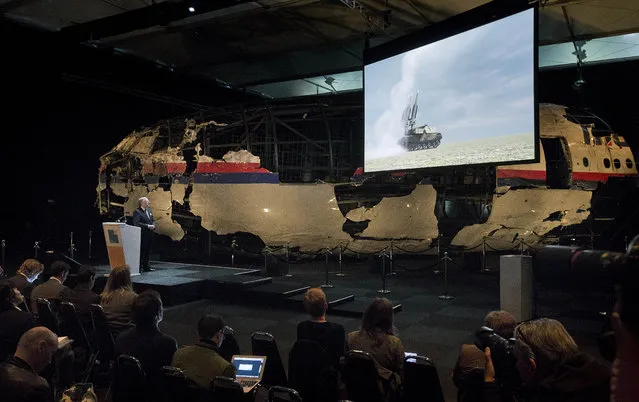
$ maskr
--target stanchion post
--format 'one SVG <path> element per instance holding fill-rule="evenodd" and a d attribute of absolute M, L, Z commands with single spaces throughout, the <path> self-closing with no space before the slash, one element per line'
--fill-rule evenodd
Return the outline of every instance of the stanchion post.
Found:
<path fill-rule="evenodd" d="M 441 236 L 438 236 L 437 241 L 437 265 L 434 271 L 432 272 L 435 274 L 439 274 L 441 271 L 440 266 L 441 268 L 441 246 L 440 242 Z"/>
<path fill-rule="evenodd" d="M 487 262 L 486 237 L 483 237 L 482 246 L 482 268 L 480 272 L 483 273 L 488 273 L 492 272 L 487 268 Z"/>
<path fill-rule="evenodd" d="M 389 260 L 389 275 L 391 276 L 395 276 L 396 274 L 395 270 L 394 272 L 393 261 L 393 251 L 394 251 L 393 247 L 394 245 L 392 240 L 390 245 Z"/>
<path fill-rule="evenodd" d="M 39 241 L 35 241 L 34 247 L 34 257 L 37 261 L 38 257 L 38 253 L 40 248 Z"/>
<path fill-rule="evenodd" d="M 325 283 L 321 285 L 321 288 L 331 288 L 335 287 L 333 285 L 329 283 L 329 270 L 328 266 L 329 254 L 331 254 L 331 250 L 327 247 L 325 250 Z"/>
<path fill-rule="evenodd" d="M 231 256 L 231 266 L 234 267 L 235 267 L 235 252 L 237 245 L 236 239 L 234 237 L 232 240 L 231 247 L 232 251 Z"/>
<path fill-rule="evenodd" d="M 288 241 L 286 244 L 286 260 L 287 270 L 285 274 L 284 273 L 284 277 L 289 278 L 293 276 L 290 272 L 290 245 Z"/>
<path fill-rule="evenodd" d="M 70 237 L 69 254 L 71 259 L 75 259 L 74 258 L 75 247 L 73 237 L 73 232 L 70 232 Z"/>
<path fill-rule="evenodd" d="M 444 300 L 452 300 L 456 297 L 449 295 L 448 290 L 448 283 L 447 274 L 448 262 L 449 260 L 453 261 L 448 257 L 448 255 L 447 251 L 446 253 L 445 251 L 443 260 L 444 262 L 444 294 L 439 296 L 439 299 Z"/>
<path fill-rule="evenodd" d="M 91 260 L 92 258 L 92 232 L 93 231 L 89 230 L 88 235 L 88 259 Z"/>
<path fill-rule="evenodd" d="M 525 244 L 523 238 L 520 238 L 520 255 L 523 255 L 524 253 L 524 246 Z"/>
<path fill-rule="evenodd" d="M 6 251 L 6 243 L 4 239 L 1 242 L 1 252 L 2 268 L 6 267 L 5 261 Z"/>
<path fill-rule="evenodd" d="M 338 259 L 339 267 L 339 271 L 336 275 L 336 276 L 341 277 L 343 277 L 347 275 L 343 273 L 343 263 L 342 259 L 343 255 L 343 247 L 340 243 L 339 250 Z"/>
<path fill-rule="evenodd" d="M 376 291 L 380 294 L 390 294 L 391 292 L 386 286 L 386 268 L 385 264 L 386 258 L 388 255 L 386 251 L 386 249 L 384 249 L 379 256 L 382 258 L 381 274 L 382 280 L 382 289 Z"/>

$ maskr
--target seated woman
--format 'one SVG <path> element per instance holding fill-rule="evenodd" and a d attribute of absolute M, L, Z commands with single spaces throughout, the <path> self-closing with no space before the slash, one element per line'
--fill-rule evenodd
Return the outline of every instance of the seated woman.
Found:
<path fill-rule="evenodd" d="M 30 329 L 34 327 L 34 318 L 32 314 L 21 310 L 20 305 L 24 302 L 24 298 L 20 292 L 11 281 L 4 281 L 0 287 L 0 360 L 4 360 L 7 356 L 12 355 L 15 351 L 19 340 L 22 335 Z"/>
<path fill-rule="evenodd" d="M 347 344 L 349 350 L 360 350 L 369 353 L 375 361 L 379 375 L 387 391 L 393 390 L 399 385 L 404 356 L 404 348 L 399 338 L 394 335 L 393 326 L 393 310 L 391 302 L 384 298 L 376 298 L 367 308 L 364 313 L 360 331 L 348 333 Z"/>
<path fill-rule="evenodd" d="M 123 266 L 117 267 L 112 269 L 101 297 L 100 303 L 104 310 L 109 326 L 114 337 L 115 338 L 126 329 L 134 327 L 133 316 L 133 304 L 138 295 L 133 291 L 130 274 L 130 268 L 126 265 Z"/>

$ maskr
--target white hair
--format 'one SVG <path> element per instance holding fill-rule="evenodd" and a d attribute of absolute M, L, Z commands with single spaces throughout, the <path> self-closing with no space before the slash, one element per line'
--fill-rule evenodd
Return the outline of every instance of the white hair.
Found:
<path fill-rule="evenodd" d="M 140 197 L 138 200 L 138 206 L 141 206 L 143 201 L 145 201 L 149 202 L 149 199 L 146 197 Z"/>

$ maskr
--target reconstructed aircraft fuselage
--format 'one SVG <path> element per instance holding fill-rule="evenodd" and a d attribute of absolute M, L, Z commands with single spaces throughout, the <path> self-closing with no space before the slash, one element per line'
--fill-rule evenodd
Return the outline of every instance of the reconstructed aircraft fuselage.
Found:
<path fill-rule="evenodd" d="M 375 252 L 394 244 L 394 252 L 435 252 L 433 246 L 441 235 L 453 246 L 472 249 L 486 241 L 492 249 L 505 250 L 513 248 L 516 238 L 528 245 L 556 242 L 554 235 L 560 229 L 585 224 L 591 214 L 591 201 L 594 193 L 608 181 L 637 177 L 637 170 L 632 153 L 623 138 L 612 133 L 596 116 L 574 112 L 562 106 L 542 104 L 540 108 L 540 163 L 476 169 L 451 168 L 424 176 L 419 174 L 369 175 L 356 172 L 349 182 L 281 183 L 278 174 L 261 167 L 260 158 L 245 150 L 230 151 L 220 161 L 203 154 L 201 143 L 215 138 L 202 138 L 202 130 L 226 126 L 221 122 L 188 120 L 183 133 L 173 133 L 173 143 L 160 141 L 161 133 L 158 126 L 133 132 L 101 158 L 98 192 L 100 212 L 112 218 L 132 214 L 141 195 L 149 198 L 156 218 L 156 231 L 179 242 L 194 225 L 215 235 L 215 240 L 241 247 L 246 236 L 257 237 L 268 247 L 289 246 L 305 253 L 342 246 L 347 252 Z"/>

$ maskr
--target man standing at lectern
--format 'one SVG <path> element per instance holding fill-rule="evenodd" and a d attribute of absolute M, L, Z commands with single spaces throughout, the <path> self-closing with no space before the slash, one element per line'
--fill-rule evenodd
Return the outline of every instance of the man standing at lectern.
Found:
<path fill-rule="evenodd" d="M 148 264 L 155 226 L 154 218 L 149 207 L 150 203 L 149 199 L 145 197 L 141 197 L 138 201 L 139 207 L 134 211 L 133 218 L 134 227 L 135 226 L 141 227 L 141 239 L 140 262 L 140 271 L 143 272 L 155 271 Z"/>

